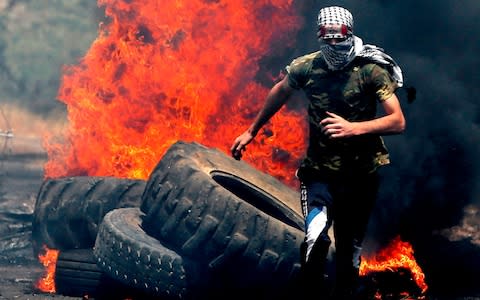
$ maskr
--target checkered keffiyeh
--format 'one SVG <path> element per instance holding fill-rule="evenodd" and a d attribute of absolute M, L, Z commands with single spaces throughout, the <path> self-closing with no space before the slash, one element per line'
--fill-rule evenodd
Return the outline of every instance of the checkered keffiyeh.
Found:
<path fill-rule="evenodd" d="M 317 24 L 322 34 L 321 35 L 322 38 L 344 38 L 353 34 L 353 17 L 351 13 L 346 9 L 342 7 L 336 6 L 332 6 L 330 7 L 325 7 L 320 10 L 318 15 Z"/>
<path fill-rule="evenodd" d="M 355 52 L 357 57 L 362 57 L 369 60 L 382 65 L 386 67 L 386 68 L 396 82 L 398 87 L 403 87 L 403 75 L 402 71 L 400 67 L 394 59 L 383 50 L 385 49 L 369 44 L 363 44 L 363 40 L 361 38 L 354 36 L 355 40 Z"/>
<path fill-rule="evenodd" d="M 332 38 L 343 38 L 347 39 L 336 46 L 329 45 L 321 42 L 320 47 L 325 61 L 331 70 L 340 70 L 350 63 L 356 57 L 362 57 L 373 62 L 380 64 L 386 67 L 399 87 L 403 87 L 403 76 L 401 68 L 392 57 L 385 53 L 383 49 L 374 45 L 364 44 L 361 38 L 353 35 L 353 16 L 347 9 L 338 6 L 324 7 L 319 11 L 317 23 L 320 31 L 319 41 Z"/>
<path fill-rule="evenodd" d="M 354 41 L 353 37 L 349 37 L 344 41 L 340 42 L 335 45 L 331 45 L 327 43 L 320 43 L 319 49 L 322 51 L 323 57 L 328 66 L 332 70 L 337 70 L 341 69 L 350 63 L 354 59 L 355 55 Z"/>

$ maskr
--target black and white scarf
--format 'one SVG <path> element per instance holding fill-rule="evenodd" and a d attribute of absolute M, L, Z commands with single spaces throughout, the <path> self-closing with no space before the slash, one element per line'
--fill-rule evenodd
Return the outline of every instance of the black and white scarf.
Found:
<path fill-rule="evenodd" d="M 356 57 L 361 57 L 382 65 L 385 66 L 399 87 L 403 87 L 403 75 L 400 67 L 391 56 L 385 53 L 383 48 L 368 44 L 363 44 L 362 38 L 353 35 L 344 41 L 333 45 L 321 42 L 320 49 L 326 62 L 330 70 L 340 70 L 347 66 Z"/>

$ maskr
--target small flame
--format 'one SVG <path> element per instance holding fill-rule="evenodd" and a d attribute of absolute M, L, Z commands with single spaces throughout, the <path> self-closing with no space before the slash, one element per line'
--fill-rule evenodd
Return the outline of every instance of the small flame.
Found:
<path fill-rule="evenodd" d="M 55 276 L 56 263 L 58 259 L 59 251 L 60 250 L 50 249 L 45 246 L 44 247 L 45 254 L 40 254 L 38 257 L 39 260 L 45 268 L 43 276 L 38 280 L 35 286 L 42 292 L 52 293 L 56 293 L 55 284 L 54 280 Z"/>
<path fill-rule="evenodd" d="M 360 268 L 360 275 L 364 276 L 372 272 L 390 270 L 397 270 L 401 268 L 409 269 L 417 285 L 421 290 L 424 294 L 428 288 L 427 284 L 425 282 L 425 276 L 422 270 L 415 260 L 413 248 L 410 243 L 402 241 L 398 235 L 390 244 L 372 257 L 366 258 L 362 256 L 362 262 Z"/>

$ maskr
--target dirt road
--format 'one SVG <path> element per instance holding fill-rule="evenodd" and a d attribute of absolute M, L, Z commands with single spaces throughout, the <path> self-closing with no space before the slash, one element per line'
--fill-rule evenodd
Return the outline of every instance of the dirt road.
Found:
<path fill-rule="evenodd" d="M 0 299 L 78 299 L 75 298 L 40 292 L 34 287 L 37 280 L 43 276 L 44 268 L 33 255 L 30 239 L 31 233 L 31 224 L 36 196 L 43 179 L 43 166 L 47 157 L 41 146 L 41 140 L 36 137 L 15 137 L 4 150 L 0 149 Z"/>

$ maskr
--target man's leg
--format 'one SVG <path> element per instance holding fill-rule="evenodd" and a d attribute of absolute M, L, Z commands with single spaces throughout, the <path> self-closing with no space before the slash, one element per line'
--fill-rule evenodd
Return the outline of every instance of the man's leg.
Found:
<path fill-rule="evenodd" d="M 301 252 L 302 258 L 302 278 L 304 286 L 304 290 L 316 289 L 320 286 L 324 287 L 325 281 L 325 268 L 328 252 L 331 242 L 328 236 L 328 232 L 331 222 L 328 213 L 328 207 L 331 202 L 331 196 L 329 192 L 327 184 L 320 182 L 309 182 L 301 185 L 302 205 L 304 209 L 305 221 L 305 240 L 302 246 Z"/>
<path fill-rule="evenodd" d="M 334 189 L 335 201 L 332 211 L 334 222 L 334 229 L 336 252 L 336 285 L 334 291 L 335 299 L 356 299 L 355 295 L 357 288 L 361 258 L 362 245 L 368 224 L 370 215 L 376 200 L 378 189 L 378 175 L 375 173 L 367 175 L 350 178 L 348 178 L 342 183 Z"/>

